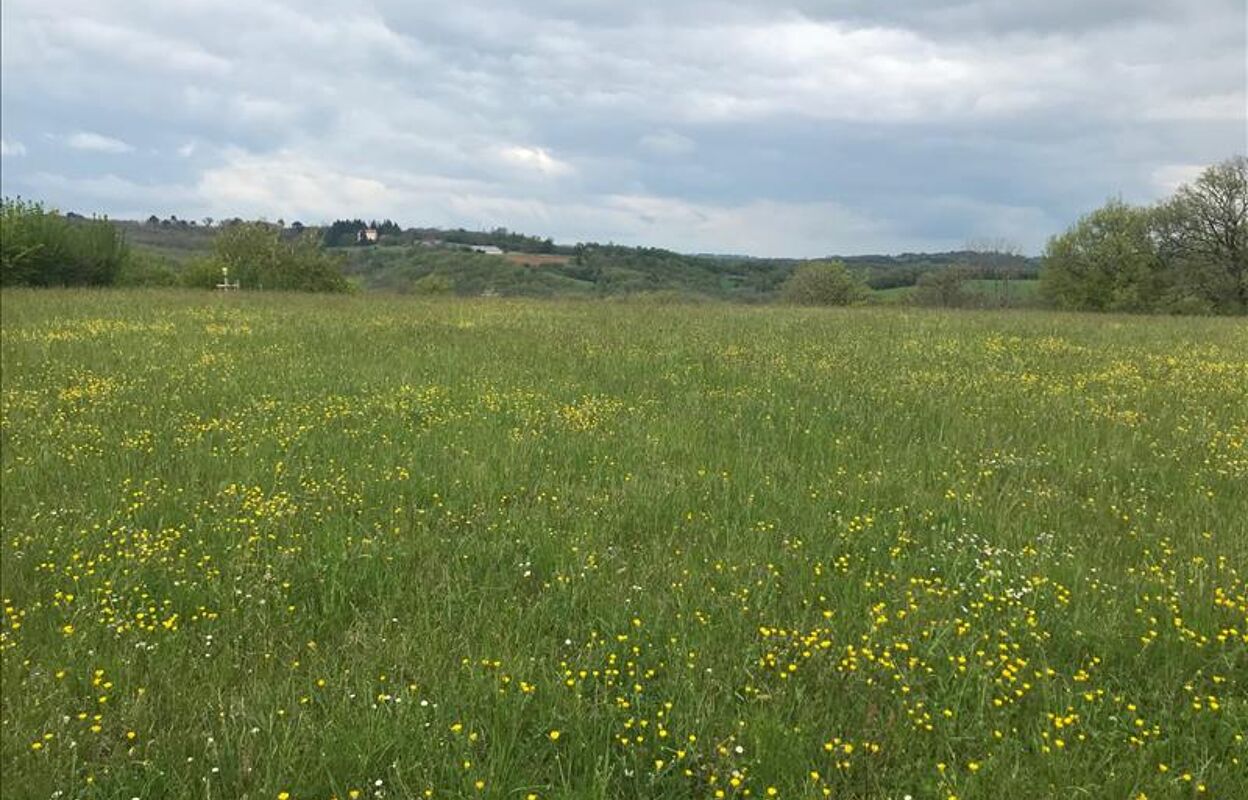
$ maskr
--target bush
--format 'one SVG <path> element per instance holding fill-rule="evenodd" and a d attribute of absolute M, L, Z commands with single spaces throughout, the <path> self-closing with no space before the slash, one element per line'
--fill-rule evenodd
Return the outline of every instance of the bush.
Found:
<path fill-rule="evenodd" d="M 115 279 L 116 285 L 130 287 L 164 287 L 173 286 L 178 283 L 178 275 L 172 268 L 170 261 L 156 254 L 140 250 L 132 250 L 123 263 Z"/>
<path fill-rule="evenodd" d="M 781 296 L 787 302 L 804 305 L 842 306 L 864 301 L 868 293 L 865 284 L 839 261 L 807 262 L 797 268 L 781 287 Z"/>
<path fill-rule="evenodd" d="M 969 271 L 962 267 L 949 267 L 926 272 L 919 276 L 913 296 L 913 301 L 919 305 L 935 307 L 961 307 L 969 304 L 971 297 L 966 291 L 965 285 L 969 277 Z"/>
<path fill-rule="evenodd" d="M 239 282 L 240 288 L 326 292 L 345 292 L 350 288 L 342 272 L 342 259 L 323 250 L 314 232 L 305 232 L 294 238 L 283 238 L 280 228 L 264 223 L 255 222 L 232 225 L 222 230 L 214 241 L 214 253 L 211 259 L 193 264 L 184 275 L 185 285 L 206 288 L 213 287 L 221 281 L 223 268 L 229 269 L 229 280 Z"/>
<path fill-rule="evenodd" d="M 213 289 L 221 282 L 222 276 L 221 267 L 212 257 L 195 259 L 186 265 L 180 274 L 180 283 L 187 288 L 208 289 Z"/>
<path fill-rule="evenodd" d="M 122 233 L 106 220 L 69 219 L 54 210 L 47 210 L 39 203 L 7 198 L 0 201 L 0 285 L 63 286 L 100 286 L 114 283 L 129 253 Z"/>

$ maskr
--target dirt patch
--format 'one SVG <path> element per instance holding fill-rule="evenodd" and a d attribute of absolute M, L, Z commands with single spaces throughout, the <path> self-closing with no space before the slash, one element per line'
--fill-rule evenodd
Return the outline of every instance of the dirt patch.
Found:
<path fill-rule="evenodd" d="M 537 254 L 509 252 L 503 255 L 509 261 L 524 266 L 536 267 L 560 264 L 564 264 L 570 261 L 572 257 L 568 255 L 552 254 Z"/>

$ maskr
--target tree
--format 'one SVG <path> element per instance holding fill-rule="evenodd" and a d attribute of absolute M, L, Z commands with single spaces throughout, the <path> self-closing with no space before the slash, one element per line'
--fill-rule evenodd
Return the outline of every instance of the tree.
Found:
<path fill-rule="evenodd" d="M 340 219 L 333 222 L 323 230 L 322 242 L 327 247 L 349 246 L 356 244 L 359 230 L 366 227 L 365 223 L 359 219 L 350 220 Z"/>
<path fill-rule="evenodd" d="M 1084 216 L 1064 233 L 1051 239 L 1046 247 L 1041 274 L 1041 289 L 1048 298 L 1061 308 L 1087 310 L 1148 310 L 1156 308 L 1163 295 L 1166 271 L 1152 235 L 1152 212 L 1112 199 L 1105 206 Z"/>
<path fill-rule="evenodd" d="M 18 199 L 0 201 L 0 285 L 69 286 L 81 285 L 100 286 L 112 284 L 130 254 L 121 230 L 105 219 L 68 218 L 35 202 Z"/>
<path fill-rule="evenodd" d="M 1026 262 L 1022 255 L 1022 249 L 1016 242 L 1004 237 L 986 237 L 970 240 L 967 244 L 966 250 L 971 253 L 979 275 L 999 282 L 998 305 L 1007 306 L 1012 305 L 1011 288 L 1011 280 L 1019 279 L 1024 274 Z M 968 272 L 966 278 L 974 277 Z"/>
<path fill-rule="evenodd" d="M 803 305 L 844 306 L 865 300 L 867 290 L 862 281 L 848 270 L 842 261 L 816 261 L 801 264 L 784 283 L 781 288 L 781 295 L 787 302 Z"/>
<path fill-rule="evenodd" d="M 188 280 L 195 286 L 212 286 L 220 276 L 222 267 L 228 268 L 231 280 L 238 280 L 242 288 L 336 292 L 347 291 L 348 285 L 341 271 L 341 259 L 325 252 L 320 245 L 314 232 L 306 232 L 294 238 L 282 238 L 281 229 L 259 221 L 234 225 L 224 229 L 215 237 L 213 257 L 199 268 L 189 271 Z"/>
<path fill-rule="evenodd" d="M 970 299 L 965 289 L 965 284 L 969 277 L 969 270 L 960 266 L 944 268 L 928 271 L 919 276 L 913 298 L 917 304 L 926 306 L 949 307 L 960 307 L 966 305 Z"/>
<path fill-rule="evenodd" d="M 1194 295 L 1207 302 L 1213 309 L 1232 312 L 1248 310 L 1248 158 L 1238 156 L 1207 168 L 1194 182 L 1181 186 L 1172 198 L 1157 210 L 1155 224 L 1160 252 L 1175 273 L 1177 292 Z"/>

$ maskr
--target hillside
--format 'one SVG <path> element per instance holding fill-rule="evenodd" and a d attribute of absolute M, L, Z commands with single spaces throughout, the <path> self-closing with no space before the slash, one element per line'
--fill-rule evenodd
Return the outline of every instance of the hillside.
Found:
<path fill-rule="evenodd" d="M 311 230 L 344 258 L 344 272 L 360 289 L 405 293 L 497 294 L 507 296 L 607 296 L 656 293 L 754 303 L 774 298 L 780 285 L 802 260 L 729 255 L 683 254 L 660 248 L 591 243 L 558 246 L 551 240 L 502 229 L 474 232 L 461 229 L 401 228 L 388 220 L 381 223 L 342 220 L 324 228 L 305 227 L 297 223 L 283 229 L 289 237 Z M 827 256 L 844 262 L 863 277 L 881 302 L 903 301 L 923 273 L 958 266 L 968 269 L 973 277 L 988 281 L 1005 276 L 1030 280 L 1038 275 L 1038 259 L 967 251 L 889 255 Z M 210 252 L 218 227 L 172 218 L 167 220 L 115 221 L 133 247 L 167 261 L 174 272 Z M 354 231 L 367 224 L 378 225 L 383 232 L 377 244 L 355 245 Z M 472 246 L 495 246 L 505 251 L 502 256 L 472 252 Z M 972 283 L 970 290 L 988 295 L 987 287 Z M 1033 290 L 1021 290 L 1019 297 L 1035 296 Z"/>

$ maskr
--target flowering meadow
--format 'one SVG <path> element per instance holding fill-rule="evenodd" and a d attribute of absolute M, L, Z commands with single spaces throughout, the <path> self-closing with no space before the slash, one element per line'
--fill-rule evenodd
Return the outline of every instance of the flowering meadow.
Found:
<path fill-rule="evenodd" d="M 1248 324 L 1233 320 L 879 309 L 820 310 L 618 303 L 6 290 L 2 298 L 1 777 L 4 798 L 801 798 L 1244 798 L 1248 788 Z"/>

